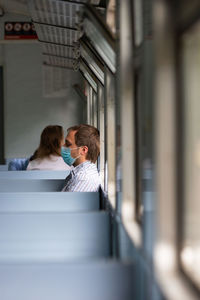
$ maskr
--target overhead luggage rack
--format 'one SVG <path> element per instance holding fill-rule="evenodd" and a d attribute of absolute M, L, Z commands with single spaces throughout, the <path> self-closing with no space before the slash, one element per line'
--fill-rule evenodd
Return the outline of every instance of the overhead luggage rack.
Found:
<path fill-rule="evenodd" d="M 62 57 L 73 57 L 73 46 L 64 46 L 55 44 L 47 43 L 43 42 L 42 45 L 42 52 L 44 53 L 48 53 L 50 55 L 56 55 Z"/>
<path fill-rule="evenodd" d="M 49 25 L 43 25 L 35 24 L 36 31 L 38 35 L 39 39 L 45 42 L 51 42 L 64 45 L 69 45 L 73 46 L 73 43 L 78 41 L 79 35 L 79 31 L 75 29 L 63 28 L 56 27 Z"/>
<path fill-rule="evenodd" d="M 80 50 L 79 50 L 81 58 L 85 61 L 87 65 L 98 79 L 103 85 L 104 83 L 104 66 L 102 62 L 95 54 L 90 47 L 88 42 L 86 38 L 84 37 L 79 40 L 80 46 Z"/>
<path fill-rule="evenodd" d="M 95 92 L 97 93 L 97 82 L 95 77 L 89 68 L 81 58 L 80 60 L 80 71 L 81 73 L 88 82 Z"/>
<path fill-rule="evenodd" d="M 30 11 L 32 11 L 32 18 L 34 22 L 50 24 L 51 25 L 63 26 L 64 27 L 75 28 L 77 23 L 78 23 L 78 14 L 77 14 L 82 8 L 83 10 L 83 4 L 78 3 L 74 3 L 67 1 L 63 1 L 47 0 L 42 2 L 42 1 L 35 1 L 31 0 L 30 4 L 30 8 L 34 8 Z M 37 3 L 37 7 L 36 5 L 33 5 Z"/>
<path fill-rule="evenodd" d="M 113 73 L 115 73 L 116 69 L 116 54 L 115 35 L 111 32 L 109 28 L 103 19 L 100 13 L 95 8 L 90 5 L 85 5 L 84 10 L 82 15 L 83 21 L 83 28 L 84 32 L 89 40 L 91 44 L 100 56 L 104 62 L 111 71 Z"/>
<path fill-rule="evenodd" d="M 32 18 L 38 37 L 38 38 L 42 45 L 43 65 L 48 66 L 66 68 L 77 70 L 79 69 L 79 64 L 78 57 L 74 57 L 73 47 L 81 37 L 81 33 L 78 29 L 79 15 L 83 13 L 83 9 L 88 0 L 74 1 L 50 0 L 28 0 L 28 3 Z M 86 58 L 86 53 L 84 50 L 84 46 L 81 46 L 82 56 L 87 62 L 91 69 L 96 70 L 95 74 L 102 84 L 104 82 L 103 73 L 99 68 L 97 63 L 93 62 L 93 58 Z M 88 2 L 92 5 L 98 5 L 101 0 L 92 0 Z M 97 90 L 95 83 L 93 86 Z M 82 71 L 86 69 L 83 66 Z"/>
<path fill-rule="evenodd" d="M 73 59 L 65 57 L 60 57 L 54 56 L 47 54 L 43 54 L 43 59 L 44 65 L 46 65 L 54 67 L 62 67 L 71 69 L 76 70 L 77 70 L 79 66 L 77 61 Z"/>
<path fill-rule="evenodd" d="M 72 68 L 73 62 L 72 60 L 68 60 L 67 64 L 63 59 L 65 57 L 73 59 L 72 49 L 70 47 L 73 47 L 74 42 L 76 42 L 80 36 L 80 32 L 77 30 L 76 25 L 78 22 L 78 13 L 82 9 L 84 5 L 84 1 L 66 1 L 44 0 L 43 1 L 37 0 L 29 0 L 28 2 L 31 15 L 38 37 L 39 41 L 42 42 L 43 53 L 51 55 L 60 56 L 60 58 L 48 58 L 48 60 L 51 60 L 51 63 L 47 62 L 47 58 L 45 56 L 43 59 L 43 63 L 47 65 L 59 66 Z M 64 48 L 63 46 L 70 46 L 68 48 Z M 54 44 L 50 46 L 51 42 Z M 47 43 L 49 44 L 47 47 Z"/>
<path fill-rule="evenodd" d="M 98 5 L 100 4 L 100 0 L 89 0 L 91 1 L 85 0 L 47 0 L 42 0 L 44 1 L 38 0 L 28 0 L 29 2 L 29 8 L 37 11 L 41 10 L 43 11 L 54 12 L 55 14 L 55 6 L 59 7 L 58 8 L 58 13 L 62 11 L 62 4 L 57 4 L 59 3 L 57 2 L 63 3 L 63 6 L 66 3 L 73 5 L 79 5 L 88 3 L 92 5 Z M 57 3 L 55 3 L 56 1 Z"/>
<path fill-rule="evenodd" d="M 52 39 L 51 35 L 55 36 L 55 31 L 59 36 L 59 31 L 63 35 L 69 39 L 69 45 L 72 45 L 77 39 L 75 32 L 77 28 L 79 21 L 78 13 L 79 13 L 83 10 L 84 4 L 88 1 L 70 1 L 42 0 L 44 1 L 36 0 L 28 0 L 28 3 L 32 18 L 33 22 L 35 25 L 38 36 L 40 40 L 44 40 L 52 42 Z M 49 31 L 50 39 L 42 38 L 42 34 L 45 35 L 47 34 L 47 31 Z M 100 0 L 96 1 L 90 1 L 91 4 L 99 5 Z M 51 29 L 44 29 L 44 26 L 50 25 Z M 55 26 L 57 30 L 52 29 Z M 62 29 L 67 30 L 62 32 Z M 73 41 L 70 41 L 72 37 Z M 72 33 L 69 31 L 72 30 Z"/>

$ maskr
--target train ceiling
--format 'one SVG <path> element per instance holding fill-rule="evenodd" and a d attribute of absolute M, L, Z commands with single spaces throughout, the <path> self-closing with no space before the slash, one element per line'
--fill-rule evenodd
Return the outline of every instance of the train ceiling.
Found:
<path fill-rule="evenodd" d="M 86 70 L 87 65 L 102 84 L 104 82 L 103 73 L 101 62 L 105 62 L 113 73 L 115 70 L 114 63 L 112 63 L 112 56 L 115 61 L 113 49 L 113 40 L 108 31 L 104 26 L 105 24 L 104 17 L 100 21 L 98 15 L 95 16 L 97 10 L 104 14 L 106 5 L 108 1 L 104 0 L 19 0 L 0 0 L 0 7 L 2 7 L 5 13 L 15 13 L 29 16 L 34 24 L 42 49 L 43 61 L 43 65 L 64 68 L 76 70 L 80 69 L 81 73 L 84 73 L 84 77 L 89 77 L 89 73 L 86 74 L 83 70 Z M 84 36 L 85 30 L 88 31 L 88 44 L 92 45 L 93 51 L 85 50 L 87 46 L 87 36 L 85 44 Z M 91 5 L 92 11 L 85 14 L 86 3 Z M 97 25 L 97 29 L 100 25 L 100 31 L 96 30 L 92 24 L 92 23 Z M 104 49 L 108 49 L 107 57 L 107 61 L 104 53 Z M 81 42 L 83 36 L 83 44 Z M 86 68 L 84 64 L 86 61 Z M 112 65 L 109 65 L 111 61 Z"/>
<path fill-rule="evenodd" d="M 13 13 L 30 16 L 30 13 L 28 9 L 28 3 L 27 5 L 28 0 L 0 0 L 0 7 L 3 8 L 4 12 L 7 13 Z M 99 2 L 99 6 L 104 7 L 106 7 L 107 0 L 101 0 L 97 2 Z M 75 0 L 74 2 L 80 2 Z M 84 0 L 83 2 L 85 2 Z M 42 0 L 41 1 L 42 3 Z"/>
<path fill-rule="evenodd" d="M 71 68 L 77 70 L 78 63 L 73 54 L 73 50 L 81 35 L 81 31 L 79 27 L 79 15 L 83 10 L 84 4 L 89 1 L 85 0 L 78 1 L 78 0 L 71 1 L 53 0 L 28 0 L 28 6 L 31 16 L 31 18 L 35 26 L 36 31 L 43 50 L 43 62 L 45 65 L 61 67 L 66 68 Z M 90 4 L 96 6 L 100 4 L 100 0 L 90 0 Z"/>
<path fill-rule="evenodd" d="M 28 10 L 27 1 L 28 0 L 0 0 L 0 7 L 3 9 L 4 13 L 10 13 L 23 15 L 30 16 L 30 14 Z"/>

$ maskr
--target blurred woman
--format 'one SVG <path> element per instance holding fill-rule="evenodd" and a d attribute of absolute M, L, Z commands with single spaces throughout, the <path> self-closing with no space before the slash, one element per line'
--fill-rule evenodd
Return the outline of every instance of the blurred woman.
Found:
<path fill-rule="evenodd" d="M 62 126 L 56 125 L 50 125 L 45 128 L 42 132 L 40 139 L 40 144 L 38 148 L 30 159 L 29 163 L 27 167 L 27 170 L 70 170 L 71 168 L 70 166 L 65 163 L 61 155 L 61 148 L 64 144 L 65 143 L 64 138 L 64 134 Z"/>

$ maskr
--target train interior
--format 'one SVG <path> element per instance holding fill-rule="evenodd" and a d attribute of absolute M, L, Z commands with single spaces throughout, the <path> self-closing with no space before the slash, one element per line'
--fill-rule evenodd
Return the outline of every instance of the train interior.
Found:
<path fill-rule="evenodd" d="M 194 300 L 200 298 L 200 225 L 199 185 L 200 167 L 199 83 L 200 67 L 200 5 L 198 0 L 88 0 L 0 0 L 0 299 L 5 300 L 91 300 Z M 100 155 L 97 162 L 102 184 L 101 192 L 60 193 L 67 171 L 8 171 L 8 165 L 14 159 L 24 159 L 31 156 L 38 145 L 40 133 L 44 127 L 50 124 L 61 124 L 66 131 L 68 127 L 84 123 L 92 125 L 100 130 Z"/>

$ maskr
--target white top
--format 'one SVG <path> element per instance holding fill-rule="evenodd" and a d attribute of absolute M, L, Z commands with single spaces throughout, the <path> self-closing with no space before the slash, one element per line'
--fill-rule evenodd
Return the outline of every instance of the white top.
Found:
<path fill-rule="evenodd" d="M 42 159 L 37 159 L 30 161 L 27 167 L 27 170 L 71 170 L 71 167 L 65 163 L 62 157 L 61 156 L 51 155 L 47 157 Z"/>
<path fill-rule="evenodd" d="M 98 192 L 101 184 L 100 182 L 100 178 L 96 165 L 90 161 L 85 161 L 77 166 L 71 170 L 70 174 L 66 177 L 65 181 L 65 185 L 62 191 L 67 192 Z"/>

